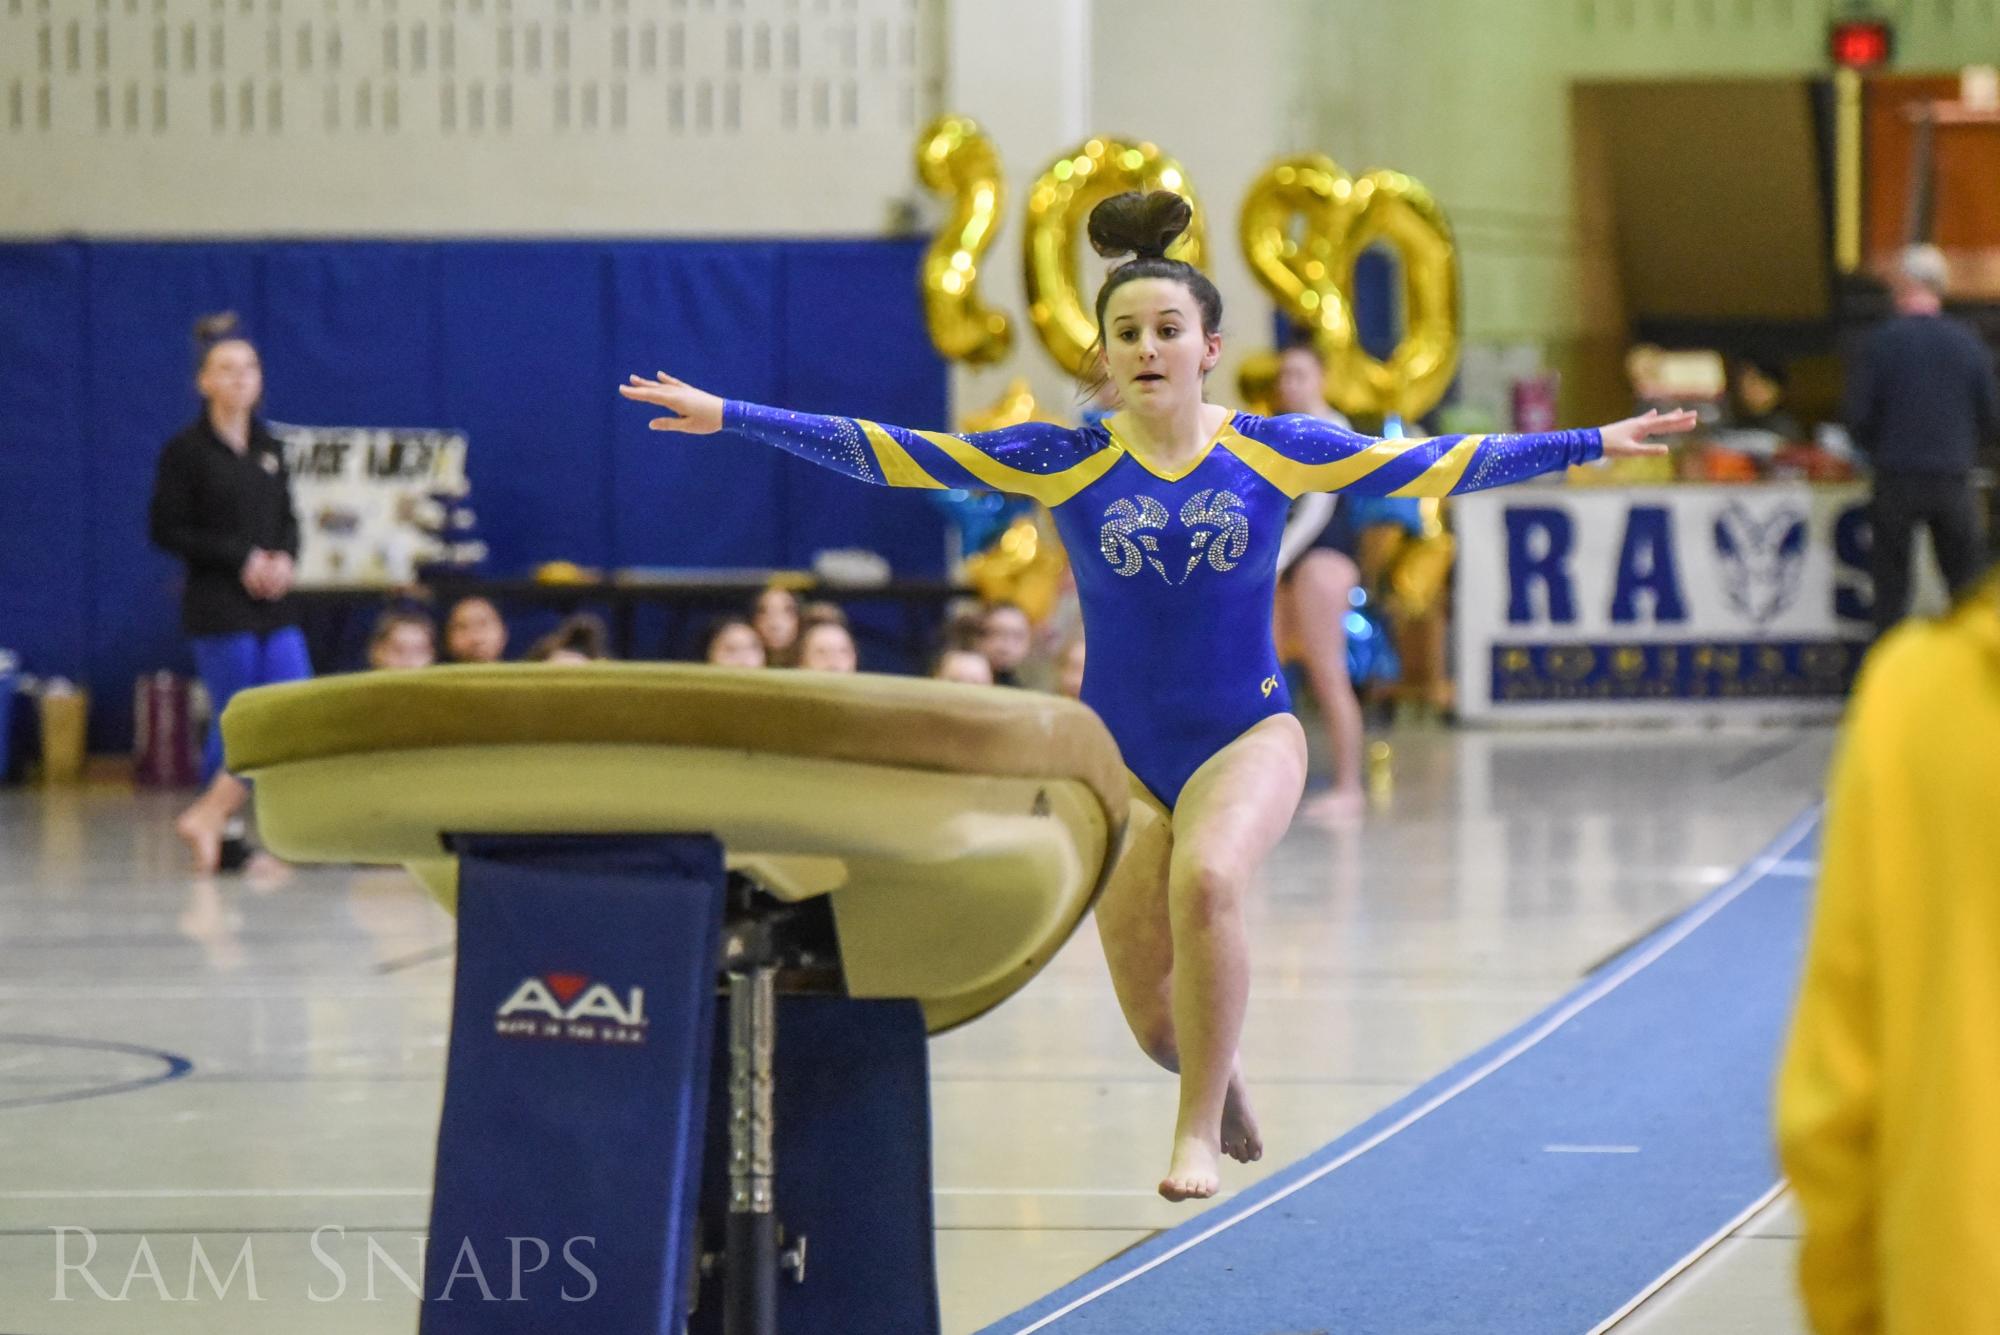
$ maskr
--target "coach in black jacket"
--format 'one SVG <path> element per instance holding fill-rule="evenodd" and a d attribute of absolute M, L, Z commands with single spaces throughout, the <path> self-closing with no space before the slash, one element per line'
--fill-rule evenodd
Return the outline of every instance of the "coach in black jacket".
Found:
<path fill-rule="evenodd" d="M 1846 416 L 1852 434 L 1874 464 L 1873 553 L 1877 634 L 1904 617 L 1908 607 L 1912 540 L 1917 524 L 1927 525 L 1944 577 L 1954 595 L 1971 585 L 1985 564 L 1985 534 L 1969 478 L 1978 454 L 2000 431 L 2000 396 L 1991 351 L 1968 326 L 1942 313 L 1947 265 L 1937 248 L 1915 245 L 1900 254 L 1891 287 L 1897 315 L 1868 335 L 1847 374 Z"/>
<path fill-rule="evenodd" d="M 149 518 L 153 542 L 187 563 L 182 620 L 216 717 L 203 752 L 206 789 L 177 821 L 176 829 L 190 846 L 198 872 L 216 870 L 227 828 L 248 799 L 248 787 L 223 769 L 219 717 L 236 691 L 252 686 L 301 679 L 312 675 L 305 642 L 288 601 L 299 536 L 281 449 L 254 412 L 262 396 L 261 368 L 255 348 L 229 317 L 209 317 L 197 325 L 197 384 L 205 404 L 200 417 L 166 444 L 160 456 Z"/>

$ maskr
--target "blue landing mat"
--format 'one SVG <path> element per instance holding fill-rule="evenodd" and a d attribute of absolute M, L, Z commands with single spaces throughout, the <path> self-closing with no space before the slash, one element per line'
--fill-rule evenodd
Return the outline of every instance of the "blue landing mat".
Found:
<path fill-rule="evenodd" d="M 986 1329 L 981 1335 L 1439 1335 L 1544 1335 L 1592 1332 L 1769 1198 L 1779 1181 L 1770 1134 L 1772 1082 L 1803 949 L 1818 812 L 1805 814 L 1732 881 L 1603 967 L 1556 1005 L 1308 1158 Z"/>

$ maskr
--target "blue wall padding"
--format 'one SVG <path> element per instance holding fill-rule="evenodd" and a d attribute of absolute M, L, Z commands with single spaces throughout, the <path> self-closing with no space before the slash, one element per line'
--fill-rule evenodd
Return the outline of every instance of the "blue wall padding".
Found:
<path fill-rule="evenodd" d="M 623 405 L 611 392 L 614 336 L 610 258 L 597 247 L 474 243 L 450 246 L 440 262 L 440 309 L 452 328 L 484 336 L 447 338 L 442 345 L 439 421 L 459 426 L 486 421 L 495 425 L 472 435 L 473 503 L 496 571 L 520 572 L 555 553 L 608 551 L 612 429 Z"/>
<path fill-rule="evenodd" d="M 613 258 L 609 285 L 618 298 L 612 339 L 632 354 L 613 379 L 663 370 L 729 398 L 787 403 L 781 320 L 785 263 L 777 246 L 739 246 L 688 256 L 653 251 L 627 251 Z M 764 553 L 764 563 L 783 564 L 783 494 L 778 483 L 779 453 L 728 435 L 694 438 L 651 432 L 645 423 L 657 413 L 634 406 L 617 414 L 609 452 L 610 528 L 633 565 L 747 565 L 743 552 Z M 748 326 L 772 332 L 771 337 L 747 347 L 734 331 Z M 828 478 L 836 491 L 843 479 Z"/>
<path fill-rule="evenodd" d="M 947 426 L 946 370 L 928 342 L 916 287 L 921 241 L 581 242 L 71 242 L 0 244 L 0 646 L 19 651 L 29 672 L 77 677 L 94 690 L 92 745 L 115 750 L 129 743 L 131 680 L 144 670 L 190 667 L 178 629 L 179 566 L 147 543 L 146 507 L 159 446 L 196 414 L 189 326 L 201 312 L 236 309 L 261 347 L 271 417 L 314 425 L 451 426 L 468 431 L 475 506 L 496 574 L 513 574 L 557 558 L 592 566 L 800 566 L 828 546 L 868 546 L 912 576 L 941 570 L 944 524 L 922 497 L 858 484 L 729 436 L 696 440 L 647 432 L 644 411 L 614 397 L 626 372 L 666 369 L 723 395 L 856 414 L 929 429 Z"/>
<path fill-rule="evenodd" d="M 920 402 L 935 392 L 927 365 L 934 359 L 922 320 L 856 320 L 840 294 L 848 284 L 909 286 L 903 259 L 880 245 L 836 242 L 797 256 L 788 269 L 779 321 L 783 343 L 784 402 L 803 411 L 836 412 L 894 422 L 902 404 Z M 818 468 L 787 455 L 781 456 L 782 506 L 789 532 L 786 561 L 796 565 L 824 547 L 854 543 L 879 551 L 901 567 L 913 567 L 928 554 L 931 569 L 939 568 L 943 526 L 934 503 L 921 489 L 892 491 L 863 484 L 828 488 Z"/>
<path fill-rule="evenodd" d="M 13 648 L 32 664 L 67 665 L 74 671 L 88 660 L 88 564 L 86 560 L 86 426 L 85 342 L 88 330 L 79 315 L 85 306 L 87 270 L 80 250 L 61 244 L 7 247 L 8 260 L 0 266 L 0 427 L 0 647 Z M 44 512 L 53 502 L 67 510 L 60 523 Z"/>

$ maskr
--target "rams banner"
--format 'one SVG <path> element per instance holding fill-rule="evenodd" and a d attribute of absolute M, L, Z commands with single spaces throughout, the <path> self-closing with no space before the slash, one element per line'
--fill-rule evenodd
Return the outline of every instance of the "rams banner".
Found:
<path fill-rule="evenodd" d="M 1838 710 L 1871 633 L 1870 532 L 1865 484 L 1770 483 L 1621 489 L 1517 488 L 1474 494 L 1453 503 L 1460 552 L 1455 597 L 1460 709 L 1468 719 L 1602 719 L 1606 717 L 1826 713 Z M 1919 575 L 1918 604 L 1939 599 L 1935 582 Z"/>
<path fill-rule="evenodd" d="M 440 499 L 465 495 L 467 438 L 463 432 L 428 428 L 315 427 L 270 423 L 271 430 L 283 446 L 302 541 L 297 564 L 299 586 L 392 585 L 412 582 L 417 564 L 439 556 Z"/>

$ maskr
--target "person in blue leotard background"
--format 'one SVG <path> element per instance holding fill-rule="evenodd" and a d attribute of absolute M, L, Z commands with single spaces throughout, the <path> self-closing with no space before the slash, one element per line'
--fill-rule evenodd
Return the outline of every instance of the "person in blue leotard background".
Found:
<path fill-rule="evenodd" d="M 1075 429 L 1035 422 L 967 437 L 725 401 L 663 373 L 620 386 L 624 397 L 668 410 L 651 428 L 700 434 L 729 429 L 867 482 L 917 488 L 985 487 L 1032 498 L 1049 507 L 1074 565 L 1089 647 L 1081 695 L 1115 736 L 1133 778 L 1134 818 L 1120 862 L 1095 911 L 1121 1009 L 1146 1054 L 1181 1077 L 1178 1117 L 1161 1195 L 1178 1201 L 1219 1191 L 1221 1155 L 1251 1162 L 1263 1149 L 1236 1058 L 1249 986 L 1243 905 L 1261 862 L 1289 825 L 1306 780 L 1306 740 L 1291 707 L 1271 636 L 1279 540 L 1291 499 L 1311 491 L 1433 496 L 1504 484 L 1602 456 L 1661 452 L 1645 435 L 1690 430 L 1692 413 L 1651 414 L 1597 429 L 1529 435 L 1377 440 L 1308 416 L 1261 418 L 1205 402 L 1204 378 L 1221 357 L 1221 299 L 1208 278 L 1164 253 L 1189 223 L 1188 203 L 1170 192 L 1121 195 L 1099 205 L 1088 222 L 1092 244 L 1107 257 L 1134 256 L 1111 272 L 1096 298 L 1104 375 L 1118 387 L 1123 408 L 1100 423 Z"/>

